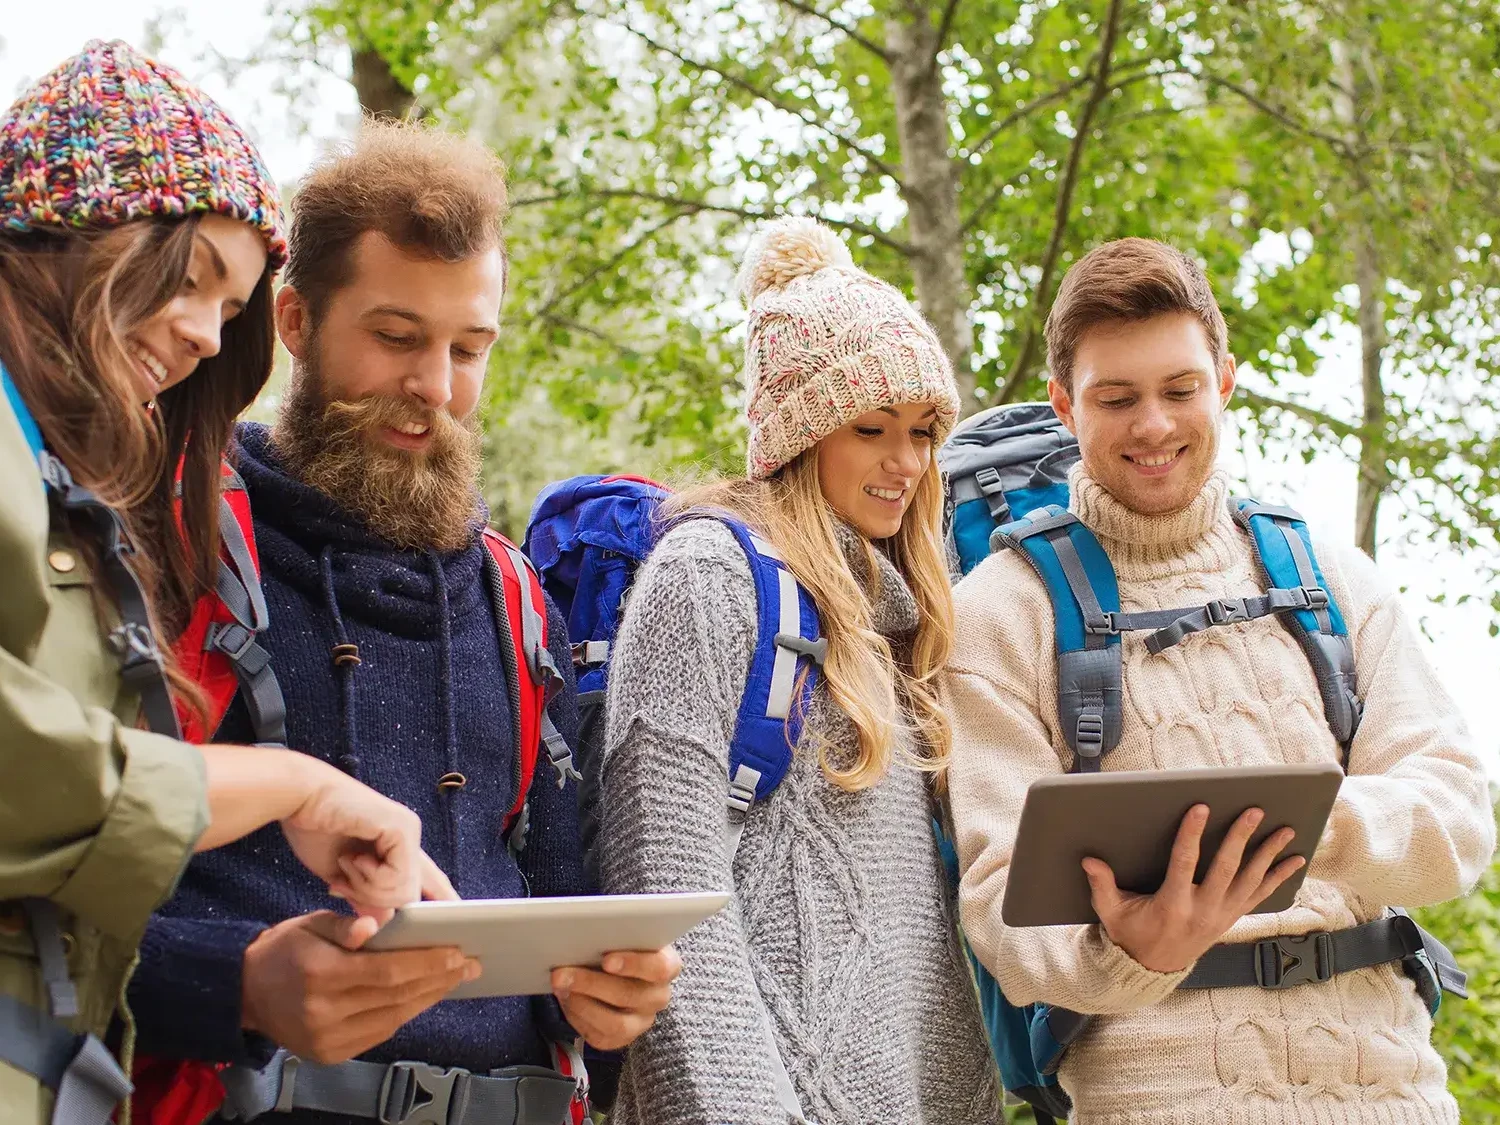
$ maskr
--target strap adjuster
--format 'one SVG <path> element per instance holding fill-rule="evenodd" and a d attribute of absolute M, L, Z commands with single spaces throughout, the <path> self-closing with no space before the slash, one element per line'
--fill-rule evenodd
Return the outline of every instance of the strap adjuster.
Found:
<path fill-rule="evenodd" d="M 572 644 L 571 649 L 572 660 L 575 667 L 580 667 L 603 664 L 608 661 L 610 650 L 610 642 L 602 640 L 590 640 Z"/>
<path fill-rule="evenodd" d="M 109 634 L 109 643 L 119 658 L 123 678 L 134 687 L 143 671 L 155 675 L 161 667 L 161 655 L 151 630 L 138 622 L 125 622 L 115 627 Z"/>
<path fill-rule="evenodd" d="M 1278 990 L 1301 984 L 1326 982 L 1335 975 L 1332 935 L 1324 930 L 1300 935 L 1286 935 L 1256 942 L 1254 950 L 1254 969 L 1257 986 L 1265 989 Z"/>
<path fill-rule="evenodd" d="M 1099 617 L 1085 620 L 1084 625 L 1085 632 L 1092 635 L 1098 635 L 1111 636 L 1120 634 L 1122 630 L 1117 623 L 1117 615 L 1109 611 L 1103 611 Z"/>
<path fill-rule="evenodd" d="M 776 646 L 810 658 L 820 667 L 825 663 L 828 645 L 826 638 L 820 637 L 816 640 L 810 641 L 796 634 L 778 632 L 774 639 Z"/>
<path fill-rule="evenodd" d="M 460 1078 L 468 1078 L 471 1072 L 459 1067 L 443 1069 L 425 1063 L 404 1061 L 391 1064 L 386 1071 L 377 1102 L 377 1120 L 383 1125 L 448 1125 L 450 1104 L 454 1099 L 455 1086 Z M 418 1101 L 419 1092 L 427 1094 L 426 1100 Z"/>
<path fill-rule="evenodd" d="M 1102 713 L 1089 712 L 1078 715 L 1075 727 L 1075 750 L 1081 756 L 1087 758 L 1098 758 L 1102 753 L 1104 734 L 1104 721 Z"/>

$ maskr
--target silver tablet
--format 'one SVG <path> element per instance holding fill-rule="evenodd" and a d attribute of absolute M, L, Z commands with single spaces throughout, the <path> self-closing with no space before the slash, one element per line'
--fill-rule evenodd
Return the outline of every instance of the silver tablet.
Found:
<path fill-rule="evenodd" d="M 1297 832 L 1282 858 L 1301 855 L 1310 863 L 1344 776 L 1336 763 L 1310 764 L 1058 775 L 1032 783 L 1024 803 L 1002 907 L 1002 918 L 1006 925 L 1020 927 L 1097 922 L 1081 860 L 1091 856 L 1109 863 L 1121 889 L 1149 895 L 1161 886 L 1180 821 L 1189 809 L 1200 802 L 1211 809 L 1201 848 L 1197 878 L 1201 881 L 1230 826 L 1247 808 L 1261 808 L 1266 816 L 1245 850 L 1248 859 L 1263 840 L 1285 825 Z M 1290 908 L 1308 869 L 1305 865 L 1258 907 L 1257 914 Z"/>
<path fill-rule="evenodd" d="M 650 951 L 664 947 L 722 908 L 731 896 L 715 892 L 414 903 L 401 909 L 363 948 L 381 950 L 455 946 L 480 961 L 483 971 L 478 979 L 459 986 L 449 999 L 550 993 L 552 969 L 566 966 L 599 967 L 605 954 L 616 951 Z"/>

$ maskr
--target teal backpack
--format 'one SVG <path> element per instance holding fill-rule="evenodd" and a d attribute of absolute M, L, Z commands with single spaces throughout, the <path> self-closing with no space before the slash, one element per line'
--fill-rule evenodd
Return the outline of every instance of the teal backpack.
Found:
<path fill-rule="evenodd" d="M 1122 638 L 1126 632 L 1145 632 L 1148 652 L 1155 655 L 1200 631 L 1274 615 L 1291 632 L 1314 669 L 1328 723 L 1343 752 L 1344 766 L 1361 717 L 1351 639 L 1317 561 L 1306 524 L 1295 511 L 1242 499 L 1232 501 L 1234 520 L 1250 539 L 1265 593 L 1178 609 L 1123 614 L 1114 568 L 1096 537 L 1067 508 L 1066 472 L 1078 458 L 1077 445 L 1046 404 L 1017 404 L 979 413 L 957 428 L 937 456 L 948 480 L 948 545 L 963 574 L 996 549 L 1020 551 L 1045 587 L 1054 610 L 1059 714 L 1075 772 L 1096 772 L 1122 735 Z M 1444 991 L 1466 998 L 1466 977 L 1447 948 L 1398 909 L 1387 916 L 1346 930 L 1216 946 L 1200 960 L 1179 988 L 1259 987 L 1274 990 L 1328 980 L 1338 973 L 1399 961 L 1434 1015 Z M 1093 1017 L 1045 1004 L 1013 1005 L 970 949 L 968 955 L 990 1044 L 1008 1094 L 1029 1104 L 1041 1125 L 1068 1117 L 1072 1105 L 1056 1074 L 1071 1044 L 1085 1032 Z M 960 873 L 955 847 L 942 821 L 933 822 L 950 879 L 956 886 Z"/>

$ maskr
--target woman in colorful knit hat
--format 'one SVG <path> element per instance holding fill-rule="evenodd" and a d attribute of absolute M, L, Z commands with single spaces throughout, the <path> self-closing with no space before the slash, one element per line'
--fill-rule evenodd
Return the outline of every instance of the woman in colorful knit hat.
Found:
<path fill-rule="evenodd" d="M 128 1086 L 104 1039 L 129 1057 L 131 1035 L 112 1020 L 147 917 L 170 892 L 189 855 L 279 819 L 302 860 L 347 898 L 375 915 L 421 894 L 453 894 L 422 853 L 417 817 L 321 762 L 287 750 L 191 745 L 178 740 L 173 701 L 196 697 L 157 637 L 175 636 L 197 597 L 215 588 L 221 457 L 232 423 L 265 383 L 272 363 L 271 279 L 286 254 L 275 187 L 249 140 L 212 101 L 177 74 L 122 44 L 94 41 L 27 91 L 0 120 L 0 447 L 0 576 L 0 915 L 0 1117 L 9 1122 L 103 1125 Z M 180 465 L 181 534 L 173 505 Z"/>
<path fill-rule="evenodd" d="M 856 268 L 838 235 L 809 219 L 776 222 L 753 243 L 739 282 L 749 313 L 746 366 L 750 439 L 747 477 L 693 489 L 673 499 L 671 525 L 637 575 L 613 652 L 600 789 L 600 874 L 608 892 L 733 890 L 733 903 L 678 944 L 684 965 L 672 1005 L 630 1050 L 613 1121 L 623 1125 L 816 1122 L 820 1125 L 967 1125 L 999 1121 L 998 1094 L 973 992 L 954 934 L 952 904 L 930 827 L 930 785 L 949 753 L 950 733 L 930 683 L 949 651 L 954 621 L 939 527 L 943 492 L 934 452 L 954 423 L 959 400 L 949 363 L 932 329 L 896 290 Z M 749 551 L 717 511 L 749 526 L 810 595 L 827 648 L 809 700 L 791 711 L 801 730 L 784 779 L 725 831 L 730 753 L 761 627 Z"/>

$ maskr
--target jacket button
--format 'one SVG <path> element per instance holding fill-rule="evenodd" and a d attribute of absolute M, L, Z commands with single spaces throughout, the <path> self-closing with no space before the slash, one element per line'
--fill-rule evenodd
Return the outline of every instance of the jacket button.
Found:
<path fill-rule="evenodd" d="M 77 565 L 77 557 L 69 550 L 57 549 L 50 552 L 48 556 L 48 563 L 57 572 L 66 574 L 76 569 Z"/>

